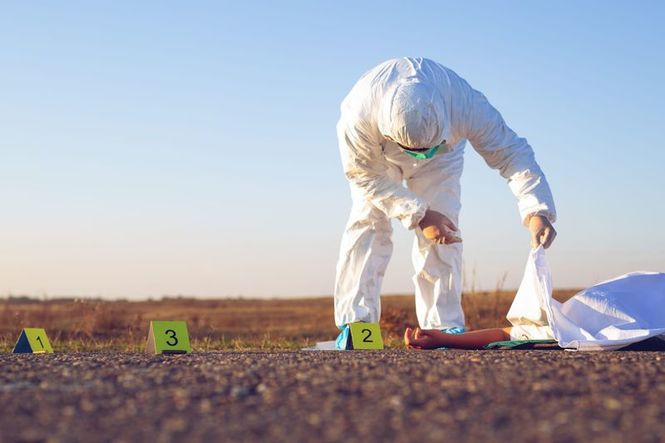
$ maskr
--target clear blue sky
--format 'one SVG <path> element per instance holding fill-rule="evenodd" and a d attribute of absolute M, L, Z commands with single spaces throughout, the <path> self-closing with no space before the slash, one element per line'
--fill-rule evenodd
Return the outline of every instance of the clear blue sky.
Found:
<path fill-rule="evenodd" d="M 665 145 L 663 141 L 665 90 L 665 2 L 415 2 L 209 2 L 24 2 L 0 4 L 0 294 L 124 296 L 138 297 L 180 294 L 207 296 L 278 296 L 331 294 L 338 245 L 351 202 L 341 169 L 335 133 L 340 101 L 363 72 L 386 59 L 405 55 L 429 57 L 451 68 L 488 96 L 515 130 L 530 141 L 554 191 L 560 219 L 558 239 L 549 253 L 556 287 L 584 286 L 634 270 L 665 271 Z M 528 234 L 519 221 L 516 204 L 505 182 L 468 146 L 463 184 L 462 228 L 464 233 L 467 288 L 493 288 L 507 272 L 506 287 L 517 287 L 528 252 Z M 396 225 L 394 254 L 384 285 L 384 293 L 411 292 L 410 233 Z"/>

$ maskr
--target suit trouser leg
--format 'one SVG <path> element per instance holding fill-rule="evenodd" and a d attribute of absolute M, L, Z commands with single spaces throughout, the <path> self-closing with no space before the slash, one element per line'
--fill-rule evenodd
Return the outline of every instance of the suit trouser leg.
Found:
<path fill-rule="evenodd" d="M 464 315 L 461 305 L 462 281 L 462 244 L 443 245 L 435 244 L 425 239 L 420 229 L 417 228 L 412 250 L 412 258 L 415 274 L 413 278 L 416 294 L 416 311 L 420 327 L 428 329 L 440 329 L 454 327 L 464 327 Z M 442 156 L 417 172 L 407 180 L 408 187 L 427 201 L 429 208 L 445 215 L 459 227 L 460 200 L 461 192 L 460 180 L 463 167 L 463 159 L 460 155 L 456 157 Z"/>
<path fill-rule="evenodd" d="M 338 326 L 359 321 L 378 322 L 381 314 L 380 299 L 381 284 L 392 253 L 393 246 L 391 238 L 392 228 L 390 221 L 382 212 L 365 199 L 361 191 L 351 186 L 353 205 L 342 239 L 336 271 L 336 278 L 334 292 L 335 320 Z"/>

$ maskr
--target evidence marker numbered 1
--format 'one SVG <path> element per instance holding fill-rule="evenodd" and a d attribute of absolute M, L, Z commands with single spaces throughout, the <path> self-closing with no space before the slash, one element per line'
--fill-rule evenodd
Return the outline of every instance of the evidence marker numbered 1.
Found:
<path fill-rule="evenodd" d="M 151 321 L 146 346 L 146 352 L 153 354 L 185 354 L 191 352 L 191 347 L 186 322 L 184 321 Z"/>
<path fill-rule="evenodd" d="M 44 329 L 40 328 L 24 328 L 21 333 L 17 341 L 13 350 L 13 353 L 35 353 L 39 354 L 44 353 L 54 353 L 50 343 L 50 342 Z"/>
<path fill-rule="evenodd" d="M 348 345 L 350 345 L 350 349 L 359 350 L 380 349 L 384 349 L 384 345 L 380 329 L 380 325 L 377 323 L 371 323 L 358 322 L 349 324 L 350 330 L 350 339 Z"/>

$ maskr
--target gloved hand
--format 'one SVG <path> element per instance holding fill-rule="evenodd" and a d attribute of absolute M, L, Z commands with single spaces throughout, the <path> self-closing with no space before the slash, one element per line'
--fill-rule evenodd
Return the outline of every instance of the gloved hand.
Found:
<path fill-rule="evenodd" d="M 528 223 L 528 228 L 531 234 L 531 244 L 532 248 L 535 248 L 542 244 L 544 248 L 549 248 L 557 234 L 553 226 L 546 217 L 539 215 L 530 216 Z"/>
<path fill-rule="evenodd" d="M 462 242 L 462 240 L 458 235 L 457 228 L 453 222 L 446 216 L 436 211 L 431 210 L 427 210 L 419 225 L 423 232 L 423 235 L 429 240 L 439 244 L 450 244 Z"/>

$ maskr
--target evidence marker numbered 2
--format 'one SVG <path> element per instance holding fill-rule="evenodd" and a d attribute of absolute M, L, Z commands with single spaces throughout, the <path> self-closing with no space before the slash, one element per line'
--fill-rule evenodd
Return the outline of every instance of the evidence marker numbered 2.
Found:
<path fill-rule="evenodd" d="M 153 354 L 185 354 L 191 352 L 191 347 L 186 322 L 184 321 L 151 321 L 146 346 L 146 352 Z"/>
<path fill-rule="evenodd" d="M 350 330 L 350 339 L 347 343 L 347 349 L 361 350 L 378 349 L 384 349 L 384 345 L 379 324 L 377 323 L 370 323 L 358 322 L 349 324 Z"/>

